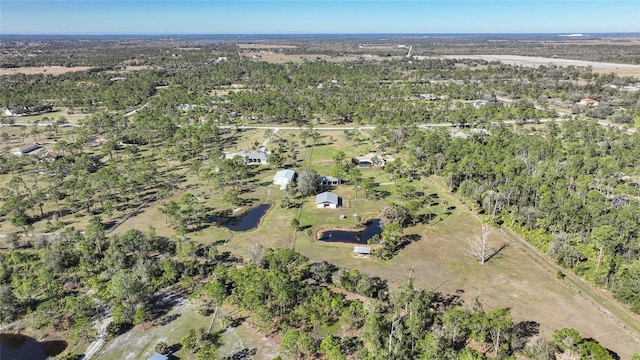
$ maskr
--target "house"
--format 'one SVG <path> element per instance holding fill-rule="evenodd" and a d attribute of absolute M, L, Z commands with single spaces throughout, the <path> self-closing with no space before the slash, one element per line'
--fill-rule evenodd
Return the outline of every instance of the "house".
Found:
<path fill-rule="evenodd" d="M 354 256 L 363 257 L 368 256 L 372 254 L 372 250 L 371 247 L 367 246 L 354 246 L 353 253 L 354 251 Z"/>
<path fill-rule="evenodd" d="M 385 161 L 382 157 L 378 157 L 375 153 L 370 153 L 363 156 L 360 156 L 355 158 L 357 162 L 359 167 L 373 167 L 375 166 L 382 167 L 385 165 Z"/>
<path fill-rule="evenodd" d="M 168 356 L 157 353 L 155 353 L 148 359 L 151 360 L 167 360 L 169 359 Z"/>
<path fill-rule="evenodd" d="M 282 190 L 286 189 L 289 184 L 293 181 L 295 177 L 295 173 L 294 171 L 290 169 L 285 169 L 287 170 L 281 170 L 277 172 L 273 179 L 274 184 L 279 185 L 280 185 L 280 189 Z"/>
<path fill-rule="evenodd" d="M 597 100 L 590 98 L 587 97 L 582 99 L 578 102 L 578 104 L 588 106 L 596 106 L 600 103 Z"/>
<path fill-rule="evenodd" d="M 11 152 L 14 155 L 20 156 L 26 154 L 30 153 L 36 150 L 41 148 L 41 146 L 37 144 L 31 144 L 29 145 L 24 145 L 17 148 L 12 149 Z"/>
<path fill-rule="evenodd" d="M 430 93 L 423 93 L 418 95 L 418 98 L 422 100 L 436 100 L 439 98 L 435 95 Z"/>
<path fill-rule="evenodd" d="M 322 187 L 331 187 L 338 186 L 340 183 L 340 179 L 330 176 L 319 176 L 318 181 L 319 185 Z"/>
<path fill-rule="evenodd" d="M 179 108 L 184 111 L 190 110 L 195 108 L 199 105 L 194 104 L 190 104 L 184 103 L 186 104 L 181 104 Z"/>
<path fill-rule="evenodd" d="M 341 199 L 335 194 L 331 192 L 324 192 L 316 195 L 316 202 L 317 208 L 338 208 L 341 204 Z"/>
<path fill-rule="evenodd" d="M 247 151 L 243 150 L 236 153 L 225 153 L 225 159 L 229 159 L 237 156 L 245 158 L 245 163 L 249 165 L 267 165 L 268 163 L 269 153 L 265 151 L 260 150 L 254 151 Z"/>
<path fill-rule="evenodd" d="M 470 104 L 474 109 L 478 109 L 482 108 L 487 105 L 488 102 L 485 100 L 473 100 L 469 101 L 463 101 L 464 104 Z"/>
<path fill-rule="evenodd" d="M 10 107 L 5 110 L 5 115 L 8 116 L 34 115 L 39 113 L 43 113 L 53 111 L 53 107 L 51 105 L 43 104 L 37 104 L 39 105 L 18 106 L 14 106 Z"/>
<path fill-rule="evenodd" d="M 625 206 L 629 206 L 631 202 L 630 201 L 629 199 L 623 198 L 616 198 L 612 199 L 612 205 L 616 207 Z"/>
<path fill-rule="evenodd" d="M 95 136 L 91 136 L 85 144 L 86 145 L 91 147 L 95 147 L 99 146 L 103 143 L 107 141 L 107 140 L 104 136 L 100 135 L 93 135 Z"/>

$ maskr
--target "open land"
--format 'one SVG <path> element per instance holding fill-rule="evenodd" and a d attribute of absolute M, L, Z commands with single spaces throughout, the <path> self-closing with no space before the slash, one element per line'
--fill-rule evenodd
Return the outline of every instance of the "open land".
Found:
<path fill-rule="evenodd" d="M 479 204 L 450 189 L 445 175 L 411 175 L 408 183 L 436 201 L 417 210 L 425 220 L 405 227 L 404 234 L 414 238 L 391 259 L 353 257 L 351 244 L 329 244 L 316 240 L 318 232 L 328 228 L 348 228 L 360 226 L 354 214 L 363 219 L 378 218 L 383 207 L 393 203 L 406 204 L 396 186 L 410 176 L 397 177 L 389 171 L 373 167 L 360 169 L 363 178 L 372 178 L 380 197 L 364 197 L 357 183 L 343 184 L 332 190 L 343 199 L 343 208 L 317 209 L 313 196 L 303 197 L 280 190 L 271 181 L 279 166 L 249 166 L 240 194 L 242 205 L 230 204 L 225 197 L 237 179 L 216 182 L 216 160 L 208 156 L 213 149 L 228 152 L 259 148 L 262 143 L 271 151 L 278 149 L 286 155 L 286 165 L 298 171 L 311 168 L 321 175 L 331 175 L 336 164 L 335 155 L 342 150 L 347 160 L 377 150 L 386 136 L 389 154 L 405 163 L 416 160 L 399 142 L 410 135 L 404 131 L 427 132 L 436 130 L 415 126 L 432 121 L 446 129 L 461 123 L 469 127 L 474 110 L 484 119 L 488 114 L 463 103 L 486 84 L 470 90 L 464 80 L 448 79 L 449 73 L 486 76 L 491 67 L 465 62 L 425 75 L 422 69 L 402 70 L 367 82 L 368 90 L 384 94 L 359 106 L 364 93 L 348 87 L 356 82 L 332 68 L 317 78 L 284 75 L 277 85 L 259 76 L 246 81 L 247 73 L 234 79 L 231 72 L 213 85 L 183 86 L 180 80 L 159 78 L 150 83 L 156 91 L 135 101 L 92 106 L 91 110 L 116 123 L 112 129 L 104 129 L 99 121 L 86 126 L 93 118 L 88 106 L 79 114 L 71 107 L 56 107 L 54 113 L 13 118 L 19 126 L 1 126 L 3 155 L 24 171 L 18 174 L 6 169 L 0 176 L 3 206 L 14 190 L 24 197 L 45 182 L 55 184 L 54 174 L 73 176 L 75 180 L 56 184 L 63 188 L 90 178 L 97 185 L 50 197 L 24 212 L 31 220 L 27 225 L 4 212 L 0 226 L 2 253 L 22 248 L 31 256 L 38 256 L 31 243 L 40 237 L 55 238 L 65 227 L 83 230 L 97 217 L 114 235 L 125 236 L 129 230 L 152 230 L 158 237 L 182 244 L 192 241 L 204 247 L 213 246 L 230 258 L 249 258 L 253 247 L 293 249 L 315 262 L 323 261 L 385 280 L 393 292 L 402 287 L 410 275 L 416 286 L 452 295 L 468 306 L 477 296 L 488 310 L 507 306 L 515 321 L 532 321 L 539 324 L 540 336 L 550 339 L 554 330 L 565 327 L 576 328 L 584 338 L 593 338 L 625 360 L 640 351 L 640 316 L 616 300 L 610 291 L 600 290 L 563 267 L 506 226 L 492 228 L 489 237 L 492 247 L 506 246 L 483 266 L 467 254 L 469 241 L 479 236 L 482 222 L 488 217 Z M 640 65 L 505 54 L 473 55 L 427 54 L 414 42 L 416 57 L 406 58 L 409 45 L 400 47 L 394 43 L 361 45 L 361 40 L 339 44 L 340 52 L 323 43 L 316 48 L 304 42 L 223 44 L 213 50 L 197 42 L 186 41 L 170 48 L 185 52 L 166 61 L 181 61 L 182 56 L 195 58 L 180 65 L 209 71 L 203 60 L 237 54 L 243 60 L 276 64 L 272 76 L 294 63 L 301 68 L 310 63 L 351 63 L 356 67 L 370 59 L 380 64 L 443 59 L 469 59 L 535 68 L 552 65 L 590 67 L 595 74 L 640 77 Z M 609 126 L 617 138 L 633 140 L 635 129 L 621 129 L 640 120 L 636 116 L 622 124 L 615 122 L 635 109 L 626 93 L 601 92 L 611 112 L 598 119 L 598 108 L 578 107 L 575 102 L 589 95 L 592 75 L 570 79 L 571 94 L 561 93 L 562 89 L 546 90 L 518 102 L 520 87 L 494 87 L 500 95 L 490 103 L 498 109 L 516 109 L 495 123 L 475 121 L 493 133 L 500 129 L 532 135 L 550 136 L 548 121 L 593 120 L 596 127 Z M 159 341 L 177 345 L 190 328 L 208 326 L 210 318 L 198 314 L 197 300 L 183 299 L 164 314 L 167 323 L 147 321 L 114 338 L 97 350 L 98 358 L 111 359 L 147 358 Z M 278 355 L 279 333 L 266 336 L 256 328 L 253 316 L 226 304 L 221 311 L 245 318 L 241 324 L 224 330 L 218 316 L 213 328 L 220 340 L 219 354 L 227 356 L 251 354 L 253 359 L 268 359 Z M 303 106 L 282 105 L 289 118 L 283 122 L 267 105 L 274 99 L 264 100 L 265 109 L 252 107 L 260 102 L 239 97 L 272 92 L 282 98 L 281 91 L 297 80 L 306 93 L 300 98 L 326 101 L 313 112 Z M 263 202 L 272 205 L 255 229 L 236 233 L 212 222 L 211 216 L 230 211 L 240 212 Z M 179 228 L 166 207 L 171 202 L 182 205 L 189 193 L 196 199 L 199 223 Z M 0 69 L 0 76 L 44 74 L 59 75 L 73 71 L 81 73 L 94 67 L 77 65 L 28 67 Z M 175 134 L 200 134 L 210 119 L 218 126 L 215 141 L 186 156 L 193 144 Z M 61 172 L 36 157 L 48 151 L 76 160 Z M 375 104 L 385 105 L 376 111 L 384 117 L 410 119 L 411 124 L 385 123 L 372 112 L 354 122 L 352 118 Z M 111 167 L 120 174 L 121 183 L 97 183 L 96 170 Z M 36 142 L 43 146 L 33 154 L 13 158 L 8 149 Z M 32 122 L 62 119 L 78 127 L 34 127 Z M 126 70 L 153 77 L 158 64 L 128 66 Z M 175 124 L 162 130 L 171 135 L 158 141 L 160 121 L 165 114 Z M 416 99 L 417 93 L 449 91 L 446 95 L 430 101 Z M 334 112 L 338 105 L 329 101 L 332 92 L 353 103 Z M 81 350 L 88 340 L 74 334 L 69 351 Z M 87 145 L 96 134 L 114 141 L 109 145 Z M 197 108 L 183 112 L 176 109 L 182 104 L 197 103 Z M 279 204 L 292 197 L 298 204 L 290 209 Z M 309 232 L 293 229 L 292 220 L 297 219 Z M 425 116 L 444 111 L 447 115 L 436 121 Z M 175 254 L 177 262 L 201 256 Z M 551 102 L 558 113 L 541 115 Z M 585 46 L 585 42 L 563 42 L 562 46 Z M 325 93 L 322 88 L 333 80 L 335 87 Z M 618 46 L 615 41 L 601 40 L 601 45 Z M 139 180 L 131 175 L 149 173 L 149 177 Z M 216 77 L 216 71 L 193 78 Z M 624 47 L 639 46 L 625 38 Z M 178 350 L 177 357 L 188 357 L 186 350 Z M 138 133 L 123 135 L 127 129 L 133 127 Z M 117 200 L 114 206 L 105 206 L 105 200 Z M 456 111 L 464 112 L 459 119 L 452 119 Z M 303 126 L 297 123 L 301 117 L 309 121 Z M 637 176 L 634 169 L 623 169 L 632 176 Z M 340 111 L 358 105 L 358 111 Z M 107 77 L 121 72 L 108 69 Z M 73 164 L 88 163 L 86 170 Z M 601 188 L 590 187 L 590 196 Z M 128 188 L 117 189 L 126 180 Z M 259 66 L 252 75 L 262 74 Z M 445 44 L 440 51 L 455 45 Z M 101 282 L 98 276 L 89 281 Z"/>
<path fill-rule="evenodd" d="M 512 55 L 445 55 L 439 57 L 450 59 L 459 59 L 461 58 L 476 59 L 488 61 L 498 61 L 505 64 L 530 67 L 549 66 L 558 66 L 562 67 L 571 66 L 578 66 L 591 67 L 597 73 L 613 73 L 619 76 L 631 76 L 640 78 L 640 65 L 600 62 L 571 59 L 554 58 Z"/>

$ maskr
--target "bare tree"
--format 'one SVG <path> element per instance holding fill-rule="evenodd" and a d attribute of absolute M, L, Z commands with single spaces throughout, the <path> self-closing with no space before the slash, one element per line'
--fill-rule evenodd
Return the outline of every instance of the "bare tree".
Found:
<path fill-rule="evenodd" d="M 249 263 L 252 264 L 257 265 L 258 267 L 262 266 L 265 251 L 263 246 L 259 244 L 256 244 L 250 248 L 249 251 Z"/>
<path fill-rule="evenodd" d="M 470 238 L 469 243 L 468 254 L 477 259 L 482 265 L 498 251 L 499 251 L 489 246 L 489 227 L 487 223 L 482 223 L 482 233 L 479 238 L 471 239 Z"/>

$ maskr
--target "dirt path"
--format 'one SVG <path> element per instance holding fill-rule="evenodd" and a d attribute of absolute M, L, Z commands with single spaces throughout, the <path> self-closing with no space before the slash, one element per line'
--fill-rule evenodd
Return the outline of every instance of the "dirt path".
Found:
<path fill-rule="evenodd" d="M 91 358 L 100 350 L 106 339 L 108 325 L 112 322 L 112 317 L 109 315 L 104 318 L 96 322 L 96 327 L 98 330 L 98 337 L 91 343 L 89 345 L 87 349 L 80 359 L 81 360 L 86 360 Z"/>

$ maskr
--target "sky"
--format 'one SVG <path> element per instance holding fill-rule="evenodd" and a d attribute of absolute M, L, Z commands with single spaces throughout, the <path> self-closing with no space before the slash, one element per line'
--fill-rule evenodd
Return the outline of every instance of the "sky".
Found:
<path fill-rule="evenodd" d="M 394 33 L 408 34 L 459 33 L 575 33 L 640 32 L 640 0 L 616 0 L 587 1 L 579 0 L 540 0 L 536 1 L 518 0 L 497 1 L 477 0 L 458 1 L 404 0 L 371 1 L 367 0 L 336 1 L 330 0 L 295 0 L 283 1 L 261 0 L 199 0 L 130 0 L 126 1 L 62 0 L 0 0 L 0 35 L 5 34 L 343 34 Z"/>

